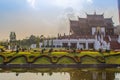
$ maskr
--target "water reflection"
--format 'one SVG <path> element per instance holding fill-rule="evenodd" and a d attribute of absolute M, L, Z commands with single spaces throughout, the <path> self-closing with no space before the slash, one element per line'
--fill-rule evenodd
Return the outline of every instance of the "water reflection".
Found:
<path fill-rule="evenodd" d="M 49 71 L 44 71 L 44 70 L 40 72 L 35 72 L 37 71 L 33 72 L 23 72 L 25 73 L 21 72 L 8 72 L 10 73 L 6 72 L 1 72 L 0 75 L 0 80 L 120 80 L 120 72 L 117 71 L 113 69 L 111 70 L 107 70 L 101 69 L 97 70 L 81 69 L 77 69 L 73 70 L 75 69 L 64 71 L 58 71 L 60 70 L 55 71 L 50 69 L 50 71 L 48 70 Z"/>
<path fill-rule="evenodd" d="M 18 74 L 20 73 L 16 73 L 16 76 L 20 75 Z"/>
<path fill-rule="evenodd" d="M 70 80 L 114 80 L 115 78 L 115 73 L 113 72 L 92 72 L 86 71 L 88 72 L 81 71 L 83 72 L 79 71 L 74 71 L 76 72 L 71 72 L 70 75 Z"/>

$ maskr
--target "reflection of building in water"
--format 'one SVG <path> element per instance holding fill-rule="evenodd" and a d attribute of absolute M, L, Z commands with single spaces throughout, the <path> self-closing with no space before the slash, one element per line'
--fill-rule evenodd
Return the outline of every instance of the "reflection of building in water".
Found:
<path fill-rule="evenodd" d="M 73 71 L 75 72 L 71 72 L 70 75 L 70 80 L 114 80 L 115 78 L 115 74 L 112 72 L 92 72 L 86 71 L 88 72 L 78 71 Z"/>

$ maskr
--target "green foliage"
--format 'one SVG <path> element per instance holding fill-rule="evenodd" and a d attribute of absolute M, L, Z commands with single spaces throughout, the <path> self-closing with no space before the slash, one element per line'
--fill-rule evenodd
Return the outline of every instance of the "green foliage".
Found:
<path fill-rule="evenodd" d="M 51 56 L 59 56 L 57 57 L 65 55 L 69 55 L 69 53 L 65 52 L 53 52 L 52 51 Z"/>
<path fill-rule="evenodd" d="M 37 44 L 37 47 L 39 47 L 40 37 L 33 35 L 31 35 L 31 36 L 27 38 L 22 40 L 18 40 L 17 43 L 19 43 L 20 46 L 24 48 L 29 48 L 31 44 Z"/>
<path fill-rule="evenodd" d="M 103 55 L 101 53 L 92 51 L 82 51 L 82 52 L 77 55 L 77 56 L 81 57 L 87 55 L 94 57 L 101 56 L 102 58 Z"/>
<path fill-rule="evenodd" d="M 109 53 L 104 52 L 103 55 L 106 56 L 115 55 L 120 54 L 120 52 L 109 51 L 111 52 Z"/>
<path fill-rule="evenodd" d="M 0 48 L 1 48 L 4 49 L 2 48 L 7 48 L 8 44 L 8 41 L 1 41 L 0 44 Z"/>

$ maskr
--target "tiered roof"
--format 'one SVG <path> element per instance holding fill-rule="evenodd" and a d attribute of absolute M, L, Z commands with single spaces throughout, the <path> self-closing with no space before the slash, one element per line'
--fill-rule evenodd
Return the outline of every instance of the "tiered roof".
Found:
<path fill-rule="evenodd" d="M 97 26 L 102 27 L 108 27 L 106 28 L 110 27 L 108 28 L 113 28 L 113 23 L 112 18 L 104 18 L 104 15 L 102 14 L 99 15 L 95 13 L 96 14 L 87 14 L 87 17 L 86 18 L 82 18 L 78 17 L 78 20 L 70 20 L 70 31 L 74 34 L 81 34 L 81 31 L 83 33 L 87 31 L 87 29 L 90 29 L 92 27 L 99 27 Z"/>

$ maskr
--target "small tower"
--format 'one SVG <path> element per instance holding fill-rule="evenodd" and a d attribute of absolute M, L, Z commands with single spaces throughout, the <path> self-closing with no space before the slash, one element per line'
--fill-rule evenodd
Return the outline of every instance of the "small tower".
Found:
<path fill-rule="evenodd" d="M 9 40 L 10 44 L 10 48 L 13 52 L 14 51 L 17 49 L 16 40 L 16 36 L 15 32 L 10 32 L 10 37 L 9 35 L 10 41 Z"/>
<path fill-rule="evenodd" d="M 9 38 L 10 36 L 10 42 L 15 42 L 16 40 L 16 36 L 15 32 L 11 32 Z"/>

